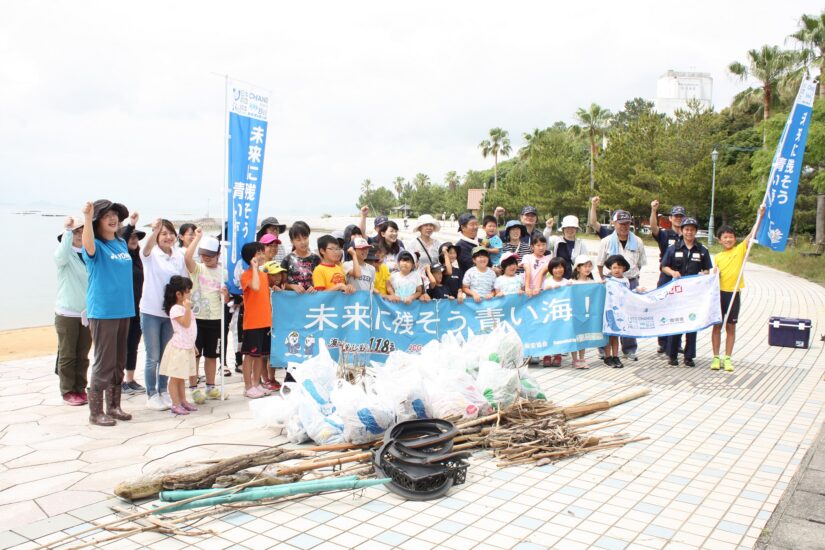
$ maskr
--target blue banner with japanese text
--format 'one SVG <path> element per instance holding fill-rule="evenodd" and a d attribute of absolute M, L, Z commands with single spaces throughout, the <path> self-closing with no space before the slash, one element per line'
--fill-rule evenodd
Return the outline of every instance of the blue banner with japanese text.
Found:
<path fill-rule="evenodd" d="M 803 164 L 803 158 L 816 88 L 816 83 L 806 77 L 802 82 L 792 109 L 785 126 L 774 156 L 765 197 L 766 212 L 756 236 L 756 242 L 776 251 L 781 251 L 785 249 L 792 220 L 799 178 Z"/>
<path fill-rule="evenodd" d="M 501 323 L 507 322 L 517 331 L 523 342 L 526 355 L 541 356 L 603 346 L 608 342 L 601 331 L 605 298 L 605 286 L 600 284 L 582 284 L 545 291 L 534 297 L 511 295 L 477 303 L 469 300 L 461 304 L 451 300 L 417 301 L 409 305 L 389 302 L 373 294 L 363 291 L 348 295 L 338 292 L 322 292 L 311 294 L 298 294 L 291 292 L 276 292 L 272 294 L 273 316 L 271 363 L 275 366 L 284 366 L 289 362 L 300 362 L 318 353 L 318 340 L 323 338 L 336 358 L 338 351 L 371 354 L 372 359 L 382 361 L 394 350 L 416 352 L 430 341 L 450 332 L 459 332 L 463 334 L 489 332 Z"/>
<path fill-rule="evenodd" d="M 227 213 L 228 226 L 226 263 L 229 276 L 228 289 L 232 294 L 240 294 L 240 275 L 245 266 L 241 258 L 241 249 L 244 244 L 255 240 L 263 167 L 267 127 L 268 96 L 242 83 L 229 82 L 228 90 L 229 122 L 228 136 Z"/>

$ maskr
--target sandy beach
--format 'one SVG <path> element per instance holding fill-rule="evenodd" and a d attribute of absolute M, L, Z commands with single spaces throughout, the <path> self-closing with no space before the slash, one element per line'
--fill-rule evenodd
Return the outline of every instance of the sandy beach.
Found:
<path fill-rule="evenodd" d="M 55 354 L 57 349 L 57 337 L 54 326 L 48 325 L 47 326 L 35 327 L 4 331 L 0 331 L 0 362 Z"/>

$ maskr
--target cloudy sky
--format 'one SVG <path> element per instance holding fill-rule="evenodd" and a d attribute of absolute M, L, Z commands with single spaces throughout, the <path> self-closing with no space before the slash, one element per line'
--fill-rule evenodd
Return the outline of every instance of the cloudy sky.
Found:
<path fill-rule="evenodd" d="M 762 44 L 782 44 L 802 13 L 820 13 L 821 2 L 810 0 L 726 2 L 700 0 L 689 2 L 396 2 L 61 2 L 5 2 L 0 28 L 0 203 L 17 206 L 36 205 L 77 208 L 87 199 L 109 197 L 141 210 L 204 213 L 218 214 L 223 176 L 224 74 L 228 74 L 272 91 L 261 211 L 283 214 L 354 213 L 360 182 L 369 177 L 378 186 L 422 171 L 439 183 L 446 172 L 488 167 L 477 146 L 492 126 L 509 130 L 516 151 L 524 133 L 560 120 L 570 123 L 577 108 L 594 102 L 615 111 L 630 97 L 654 97 L 657 78 L 668 69 L 706 71 L 714 77 L 714 106 L 723 108 L 744 85 L 726 74 L 726 66 Z"/>

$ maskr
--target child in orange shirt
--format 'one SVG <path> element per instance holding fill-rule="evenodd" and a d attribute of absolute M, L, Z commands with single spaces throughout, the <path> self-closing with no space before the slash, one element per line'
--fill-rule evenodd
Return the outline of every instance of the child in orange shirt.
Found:
<path fill-rule="evenodd" d="M 240 279 L 243 292 L 244 313 L 243 324 L 243 341 L 241 351 L 243 355 L 242 367 L 245 389 L 244 395 L 249 398 L 256 399 L 272 393 L 259 384 L 270 353 L 272 313 L 269 288 L 267 275 L 259 271 L 259 265 L 264 258 L 264 245 L 258 242 L 249 242 L 242 247 L 241 254 L 244 261 L 249 264 L 249 268 L 243 272 Z"/>
<path fill-rule="evenodd" d="M 315 267 L 312 274 L 313 284 L 314 288 L 318 291 L 341 291 L 351 295 L 354 291 L 354 286 L 346 284 L 346 276 L 341 261 L 342 251 L 337 239 L 330 235 L 324 235 L 317 240 L 318 252 L 321 258 L 321 263 Z"/>

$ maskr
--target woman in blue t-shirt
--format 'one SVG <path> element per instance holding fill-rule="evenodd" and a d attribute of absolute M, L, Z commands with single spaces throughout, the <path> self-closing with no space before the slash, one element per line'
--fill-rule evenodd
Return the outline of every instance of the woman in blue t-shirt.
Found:
<path fill-rule="evenodd" d="M 88 276 L 87 311 L 94 348 L 94 359 L 89 392 L 90 424 L 112 426 L 119 420 L 130 420 L 132 416 L 121 410 L 121 388 L 126 362 L 129 323 L 135 312 L 132 282 L 132 260 L 125 241 L 116 235 L 120 224 L 128 215 L 128 211 L 124 205 L 106 200 L 98 200 L 93 203 L 87 202 L 83 210 L 85 220 L 82 237 L 83 256 Z M 106 411 L 102 410 L 105 397 Z"/>

